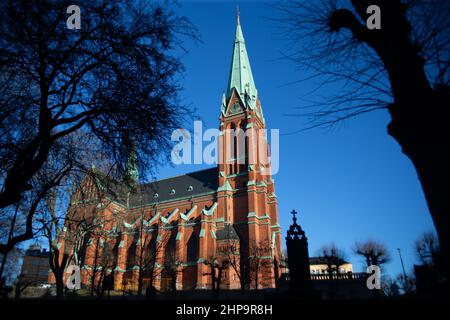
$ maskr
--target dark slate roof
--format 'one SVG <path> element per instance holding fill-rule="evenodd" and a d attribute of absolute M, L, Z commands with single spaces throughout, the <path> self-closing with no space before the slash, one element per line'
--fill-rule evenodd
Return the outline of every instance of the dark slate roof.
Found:
<path fill-rule="evenodd" d="M 207 169 L 182 175 L 160 180 L 145 184 L 139 186 L 140 192 L 131 194 L 129 203 L 131 207 L 138 206 L 142 204 L 147 204 L 166 201 L 175 200 L 181 198 L 190 197 L 217 191 L 218 185 L 218 171 L 217 166 L 213 168 Z"/>
<path fill-rule="evenodd" d="M 229 240 L 227 239 L 239 240 L 239 238 L 234 227 L 232 225 L 228 224 L 226 224 L 223 229 L 218 229 L 216 232 L 216 236 L 217 240 Z"/>
<path fill-rule="evenodd" d="M 174 200 L 187 197 L 191 197 L 218 191 L 218 167 L 212 168 L 159 180 L 149 183 L 138 185 L 133 185 L 122 182 L 111 176 L 99 170 L 95 170 L 95 177 L 109 197 L 114 201 L 123 205 L 133 207 Z"/>

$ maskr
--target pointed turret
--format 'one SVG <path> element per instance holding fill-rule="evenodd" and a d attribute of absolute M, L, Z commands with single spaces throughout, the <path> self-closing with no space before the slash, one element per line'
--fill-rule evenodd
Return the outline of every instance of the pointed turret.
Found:
<path fill-rule="evenodd" d="M 128 181 L 136 183 L 139 182 L 139 172 L 138 168 L 137 155 L 136 144 L 134 140 L 133 139 L 131 150 L 125 168 L 125 172 L 126 178 Z"/>
<path fill-rule="evenodd" d="M 234 43 L 232 61 L 230 74 L 228 84 L 226 98 L 229 99 L 233 88 L 235 88 L 239 94 L 242 100 L 250 106 L 253 107 L 254 103 L 256 100 L 257 92 L 253 78 L 244 38 L 240 22 L 239 10 L 237 16 L 237 23 Z"/>

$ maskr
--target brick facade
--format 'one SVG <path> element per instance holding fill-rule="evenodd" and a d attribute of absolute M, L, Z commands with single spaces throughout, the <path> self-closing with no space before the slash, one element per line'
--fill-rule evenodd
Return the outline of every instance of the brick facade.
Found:
<path fill-rule="evenodd" d="M 279 263 L 282 254 L 281 231 L 278 221 L 278 209 L 274 183 L 270 171 L 270 165 L 263 158 L 270 153 L 266 135 L 259 132 L 266 127 L 260 102 L 255 90 L 245 89 L 233 79 L 250 79 L 246 86 L 254 86 L 249 63 L 246 71 L 242 62 L 234 60 L 245 58 L 248 64 L 241 28 L 238 20 L 232 70 L 228 92 L 224 95 L 220 117 L 220 134 L 218 143 L 219 163 L 217 167 L 130 188 L 114 181 L 107 184 L 96 177 L 88 175 L 72 198 L 68 221 L 79 221 L 84 219 L 93 229 L 80 234 L 79 227 L 67 222 L 60 240 L 61 247 L 68 246 L 77 252 L 75 262 L 81 266 L 82 285 L 89 287 L 93 283 L 99 283 L 108 275 L 114 275 L 114 289 L 119 290 L 125 289 L 138 290 L 139 282 L 143 290 L 152 283 L 159 290 L 172 290 L 211 289 L 212 283 L 210 263 L 216 264 L 215 274 L 228 261 L 227 267 L 223 268 L 220 286 L 224 289 L 239 289 L 243 283 L 247 288 L 273 288 L 280 274 Z M 255 94 L 249 97 L 249 92 Z"/>

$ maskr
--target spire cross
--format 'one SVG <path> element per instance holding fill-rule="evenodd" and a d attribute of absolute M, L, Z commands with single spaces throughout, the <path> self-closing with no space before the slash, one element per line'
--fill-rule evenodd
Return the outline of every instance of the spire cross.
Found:
<path fill-rule="evenodd" d="M 237 4 L 236 11 L 237 24 L 240 24 L 240 12 L 239 7 Z"/>
<path fill-rule="evenodd" d="M 297 219 L 296 217 L 296 214 L 298 214 L 295 209 L 291 211 L 292 216 L 293 214 L 293 220 L 295 224 Z"/>

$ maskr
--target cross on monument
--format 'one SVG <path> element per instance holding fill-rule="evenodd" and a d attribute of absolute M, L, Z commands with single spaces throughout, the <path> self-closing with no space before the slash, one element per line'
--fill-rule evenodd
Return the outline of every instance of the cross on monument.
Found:
<path fill-rule="evenodd" d="M 308 241 L 304 231 L 302 229 L 297 223 L 297 211 L 294 209 L 290 212 L 293 217 L 293 224 L 288 228 L 286 240 L 287 250 L 287 254 L 289 258 L 289 276 L 290 280 L 289 285 L 291 289 L 298 290 L 301 292 L 305 292 L 311 289 L 311 282 L 309 258 L 308 247 Z"/>
<path fill-rule="evenodd" d="M 294 208 L 291 212 L 292 216 L 293 214 L 293 220 L 295 225 L 297 219 L 296 216 L 297 212 Z"/>

